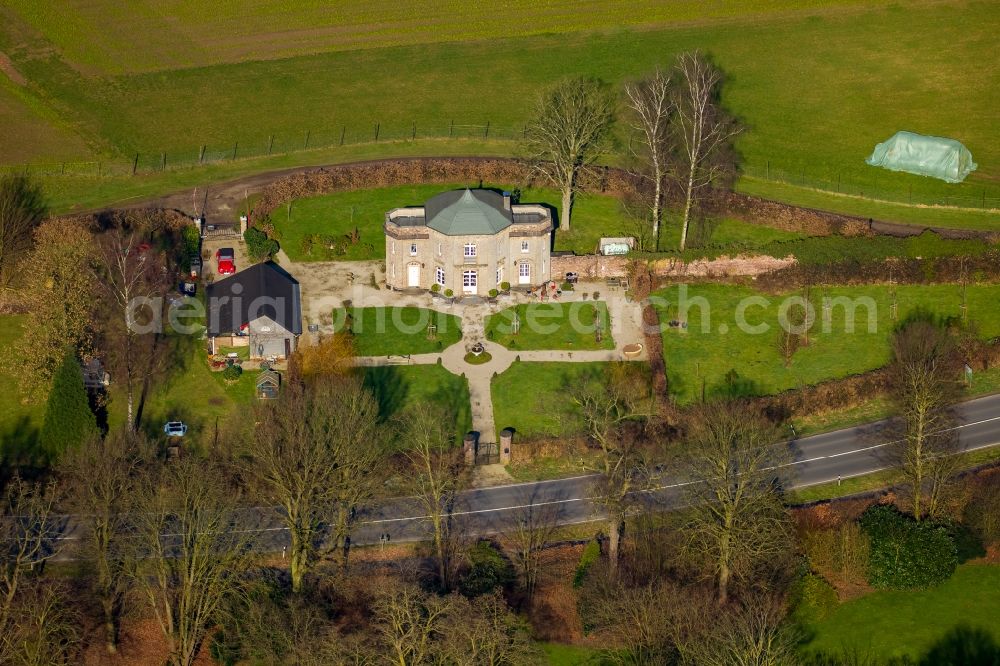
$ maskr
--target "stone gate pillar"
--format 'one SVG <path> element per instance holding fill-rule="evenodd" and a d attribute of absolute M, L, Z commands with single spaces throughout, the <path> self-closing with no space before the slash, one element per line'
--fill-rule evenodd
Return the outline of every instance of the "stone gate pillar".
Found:
<path fill-rule="evenodd" d="M 474 465 L 477 451 L 477 436 L 475 432 L 469 432 L 464 436 L 463 443 L 463 452 L 466 465 L 470 466 Z"/>
<path fill-rule="evenodd" d="M 511 428 L 505 428 L 500 432 L 499 457 L 500 464 L 509 464 L 511 460 L 512 450 L 512 442 L 514 434 L 514 430 Z"/>

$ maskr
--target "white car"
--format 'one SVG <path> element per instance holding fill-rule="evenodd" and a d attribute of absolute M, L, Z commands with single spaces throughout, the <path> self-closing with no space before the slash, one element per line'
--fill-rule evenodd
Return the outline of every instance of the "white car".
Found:
<path fill-rule="evenodd" d="M 170 421 L 165 424 L 163 429 L 165 434 L 169 437 L 184 437 L 186 434 L 188 429 L 187 425 L 179 421 Z"/>

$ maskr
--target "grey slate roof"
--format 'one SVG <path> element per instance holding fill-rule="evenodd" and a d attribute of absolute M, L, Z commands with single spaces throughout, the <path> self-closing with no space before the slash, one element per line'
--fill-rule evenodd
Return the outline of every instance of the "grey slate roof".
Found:
<path fill-rule="evenodd" d="M 227 335 L 239 331 L 240 327 L 261 316 L 266 316 L 292 334 L 298 335 L 302 334 L 300 292 L 299 283 L 289 274 L 272 261 L 255 265 L 227 278 L 211 284 L 206 287 L 207 325 L 209 336 Z"/>
<path fill-rule="evenodd" d="M 495 191 L 483 189 L 467 189 L 445 192 L 433 197 L 425 203 L 425 216 L 427 226 L 443 234 L 451 236 L 468 235 L 492 235 L 513 224 L 511 210 L 504 209 L 504 197 Z"/>

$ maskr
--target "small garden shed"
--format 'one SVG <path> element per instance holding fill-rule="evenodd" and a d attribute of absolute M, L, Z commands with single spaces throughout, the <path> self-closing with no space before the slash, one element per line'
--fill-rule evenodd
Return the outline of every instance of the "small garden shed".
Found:
<path fill-rule="evenodd" d="M 256 395 L 259 400 L 277 399 L 279 393 L 281 381 L 281 377 L 279 373 L 273 370 L 265 370 L 259 373 L 256 382 Z"/>

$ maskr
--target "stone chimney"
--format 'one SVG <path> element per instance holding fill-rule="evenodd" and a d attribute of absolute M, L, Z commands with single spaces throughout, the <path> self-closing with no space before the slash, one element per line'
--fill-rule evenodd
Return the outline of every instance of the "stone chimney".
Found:
<path fill-rule="evenodd" d="M 503 202 L 504 210 L 509 211 L 511 210 L 511 193 L 507 191 L 503 191 Z"/>

